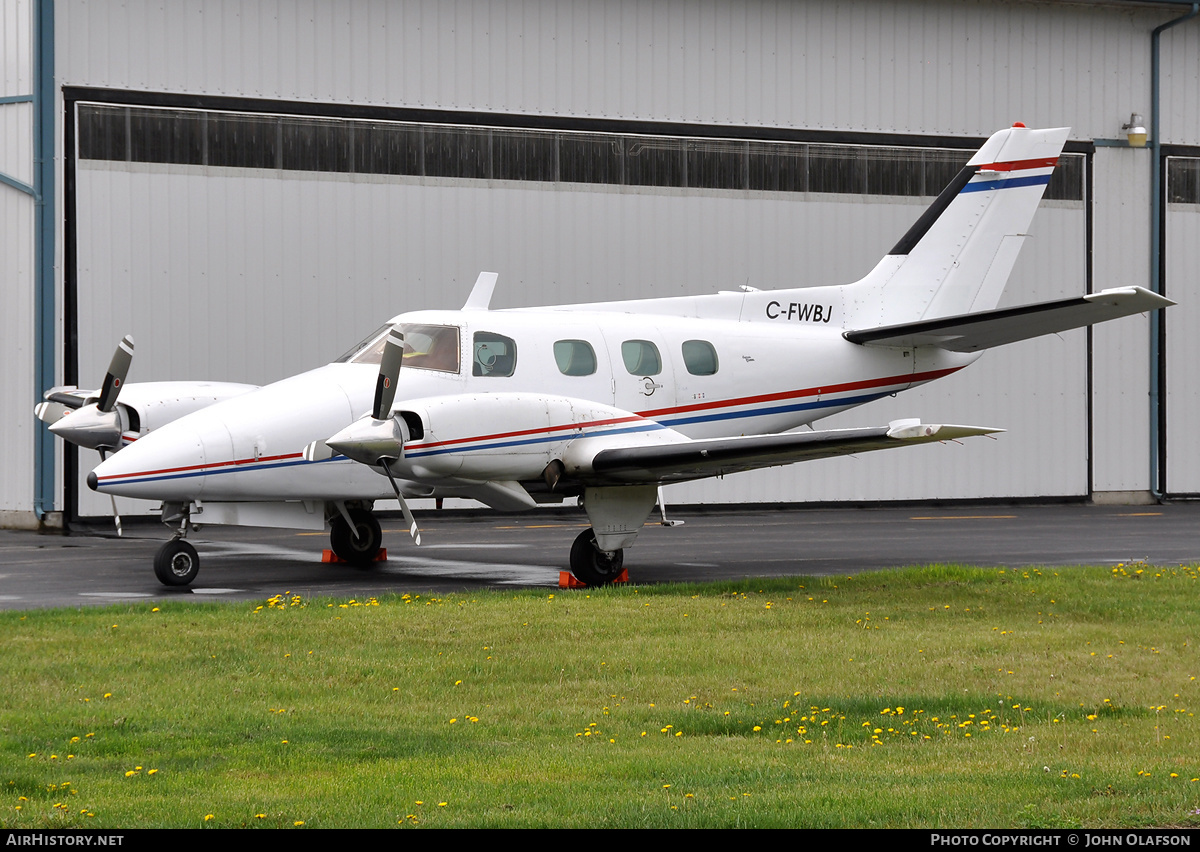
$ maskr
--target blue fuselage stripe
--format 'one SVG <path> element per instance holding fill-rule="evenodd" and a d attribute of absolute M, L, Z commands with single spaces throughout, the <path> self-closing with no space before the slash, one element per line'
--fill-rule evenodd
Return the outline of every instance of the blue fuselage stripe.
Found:
<path fill-rule="evenodd" d="M 658 421 L 646 421 L 630 427 L 593 432 L 589 436 L 605 436 L 647 432 L 691 424 L 770 416 L 809 410 L 858 405 L 890 395 L 892 390 L 862 395 L 754 408 L 738 411 L 715 412 L 677 417 L 665 417 Z M 405 452 L 405 460 L 448 454 L 485 451 L 556 442 L 584 437 L 586 424 L 580 424 L 580 428 L 567 433 L 493 442 L 468 446 L 455 446 L 421 451 L 418 447 Z M 333 461 L 349 461 L 344 456 L 336 455 L 331 458 L 310 462 L 303 459 L 202 470 L 139 477 L 135 475 L 122 479 L 123 483 L 147 483 L 244 472 L 253 472 Z"/>
<path fill-rule="evenodd" d="M 677 418 L 664 418 L 663 425 L 670 427 L 697 423 L 766 416 L 808 410 L 812 410 L 849 405 L 858 405 L 890 395 L 892 390 L 878 393 L 783 405 L 739 411 L 716 413 Z"/>
<path fill-rule="evenodd" d="M 564 434 L 489 443 L 470 446 L 457 446 L 423 451 L 406 449 L 404 456 L 406 460 L 438 455 L 474 451 L 499 449 L 503 448 L 561 441 L 585 436 L 582 424 L 580 428 Z M 647 422 L 637 426 L 592 433 L 587 437 L 604 436 L 653 431 L 665 428 L 663 424 L 655 422 Z"/>

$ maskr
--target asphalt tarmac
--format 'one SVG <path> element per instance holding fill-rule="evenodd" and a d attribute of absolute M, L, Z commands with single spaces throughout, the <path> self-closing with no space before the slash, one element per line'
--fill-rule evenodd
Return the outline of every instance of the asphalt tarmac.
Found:
<path fill-rule="evenodd" d="M 218 601 L 259 600 L 287 591 L 307 597 L 363 598 L 389 593 L 435 593 L 489 587 L 555 587 L 566 565 L 571 541 L 587 525 L 583 512 L 511 515 L 426 512 L 419 516 L 423 545 L 414 547 L 400 518 L 381 518 L 390 559 L 364 570 L 320 562 L 329 541 L 324 533 L 209 526 L 187 537 L 200 553 L 201 569 L 195 584 L 184 590 L 160 586 L 151 569 L 155 553 L 169 533 L 160 524 L 127 522 L 123 539 L 105 525 L 78 529 L 66 535 L 0 530 L 0 609 L 23 609 L 179 599 Z M 749 508 L 734 510 L 671 510 L 684 526 L 647 525 L 624 559 L 632 583 L 655 583 L 755 577 L 833 575 L 935 562 L 1001 566 L 1103 564 L 1142 560 L 1155 565 L 1200 564 L 1200 504 L 1182 503 L 1152 506 L 1028 505 L 915 506 L 862 509 Z"/>

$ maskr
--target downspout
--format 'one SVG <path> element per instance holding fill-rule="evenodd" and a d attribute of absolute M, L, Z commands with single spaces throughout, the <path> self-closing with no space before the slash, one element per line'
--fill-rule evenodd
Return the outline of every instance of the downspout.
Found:
<path fill-rule="evenodd" d="M 34 23 L 35 64 L 34 73 L 34 188 L 35 192 L 34 303 L 34 374 L 37 395 L 55 384 L 55 244 L 56 230 L 55 207 L 55 88 L 54 71 L 55 15 L 54 0 L 38 0 Z M 40 524 L 54 507 L 55 449 L 52 433 L 39 425 L 34 434 L 34 512 Z"/>

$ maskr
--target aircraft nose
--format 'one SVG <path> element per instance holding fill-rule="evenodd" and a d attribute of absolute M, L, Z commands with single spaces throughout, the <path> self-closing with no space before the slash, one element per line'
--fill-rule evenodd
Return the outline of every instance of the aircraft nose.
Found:
<path fill-rule="evenodd" d="M 114 454 L 91 471 L 87 478 L 89 487 L 97 492 L 158 500 L 196 499 L 202 495 L 205 465 L 210 443 L 208 436 L 185 422 L 177 421 L 143 437 Z"/>

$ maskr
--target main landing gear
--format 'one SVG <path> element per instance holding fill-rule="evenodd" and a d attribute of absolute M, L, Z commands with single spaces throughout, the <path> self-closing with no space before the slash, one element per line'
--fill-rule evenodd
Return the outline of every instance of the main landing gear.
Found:
<path fill-rule="evenodd" d="M 623 565 L 623 549 L 618 549 L 611 552 L 606 552 L 599 549 L 594 530 L 588 527 L 575 539 L 570 552 L 570 565 L 572 574 L 589 587 L 606 585 L 612 582 L 621 574 Z"/>
<path fill-rule="evenodd" d="M 339 513 L 330 520 L 331 532 L 330 536 L 331 548 L 337 557 L 356 566 L 363 567 L 374 561 L 382 546 L 382 532 L 379 522 L 371 512 L 363 509 L 348 509 L 349 522 Z"/>

